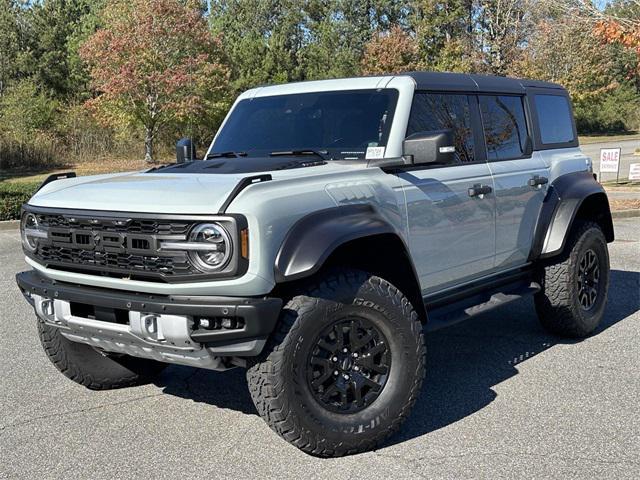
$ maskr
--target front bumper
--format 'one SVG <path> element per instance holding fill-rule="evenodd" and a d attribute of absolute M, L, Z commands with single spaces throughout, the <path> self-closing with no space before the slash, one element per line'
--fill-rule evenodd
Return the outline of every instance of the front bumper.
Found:
<path fill-rule="evenodd" d="M 155 295 L 120 291 L 59 282 L 47 278 L 34 271 L 18 273 L 16 280 L 24 296 L 34 307 L 39 317 L 49 324 L 60 328 L 62 334 L 71 340 L 92 345 L 103 350 L 208 368 L 215 368 L 214 358 L 255 356 L 261 352 L 268 336 L 274 328 L 282 307 L 282 300 L 278 298 L 249 298 L 206 296 Z M 193 361 L 180 360 L 185 356 L 194 356 Z"/>

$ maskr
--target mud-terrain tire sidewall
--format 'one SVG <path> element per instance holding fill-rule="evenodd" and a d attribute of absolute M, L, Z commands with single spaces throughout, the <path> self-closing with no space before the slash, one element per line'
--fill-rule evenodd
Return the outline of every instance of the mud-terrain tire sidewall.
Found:
<path fill-rule="evenodd" d="M 543 327 L 552 333 L 567 337 L 578 338 L 585 337 L 594 332 L 602 320 L 606 306 L 610 279 L 610 268 L 607 242 L 601 229 L 597 223 L 580 221 L 575 225 L 562 255 L 554 262 L 546 266 L 541 273 L 541 281 L 542 291 L 535 296 L 535 304 L 537 313 Z M 600 271 L 599 288 L 594 307 L 589 310 L 585 310 L 581 307 L 578 287 L 579 263 L 583 256 L 590 249 L 597 255 Z"/>
<path fill-rule="evenodd" d="M 93 390 L 102 390 L 129 387 L 150 382 L 165 368 L 166 364 L 152 360 L 133 357 L 125 355 L 106 355 L 85 344 L 70 341 L 61 334 L 59 328 L 48 325 L 38 317 L 37 322 L 38 332 L 43 348 L 49 359 L 64 375 L 75 382 Z"/>
<path fill-rule="evenodd" d="M 264 377 L 258 365 L 249 370 L 248 377 L 253 398 L 259 412 L 276 432 L 307 452 L 321 456 L 336 456 L 363 451 L 374 447 L 397 429 L 407 416 L 420 391 L 425 369 L 424 364 L 425 350 L 421 324 L 409 301 L 394 286 L 379 278 L 355 270 L 332 274 L 305 294 L 296 296 L 285 306 L 280 325 L 284 334 L 283 338 L 275 340 L 272 353 L 263 365 L 271 372 Z M 391 364 L 388 379 L 379 397 L 363 410 L 353 413 L 335 413 L 322 406 L 310 390 L 307 379 L 309 356 L 322 331 L 336 322 L 349 317 L 363 318 L 369 321 L 384 335 L 391 353 Z M 275 398 L 264 398 L 260 387 L 265 381 L 271 384 Z"/>

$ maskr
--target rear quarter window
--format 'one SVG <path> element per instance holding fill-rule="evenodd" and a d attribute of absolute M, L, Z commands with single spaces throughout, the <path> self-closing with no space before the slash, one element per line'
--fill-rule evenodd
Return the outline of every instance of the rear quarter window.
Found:
<path fill-rule="evenodd" d="M 540 135 L 542 144 L 547 145 L 567 143 L 572 143 L 575 139 L 573 124 L 573 119 L 568 99 L 564 96 L 554 95 L 546 95 L 538 94 L 534 96 L 535 107 L 537 112 Z"/>

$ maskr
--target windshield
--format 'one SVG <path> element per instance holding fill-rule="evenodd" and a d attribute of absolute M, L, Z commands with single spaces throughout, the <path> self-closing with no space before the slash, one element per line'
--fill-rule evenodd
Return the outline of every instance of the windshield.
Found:
<path fill-rule="evenodd" d="M 262 156 L 287 151 L 296 153 L 315 151 L 334 159 L 365 158 L 367 147 L 385 147 L 387 141 L 399 92 L 393 89 L 364 90 L 308 93 L 260 97 L 243 100 L 238 103 L 216 138 L 209 155 L 233 152 L 250 156 Z"/>

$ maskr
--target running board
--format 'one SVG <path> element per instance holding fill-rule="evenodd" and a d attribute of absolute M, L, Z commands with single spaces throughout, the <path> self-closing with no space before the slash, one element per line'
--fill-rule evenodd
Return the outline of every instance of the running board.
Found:
<path fill-rule="evenodd" d="M 428 320 L 426 326 L 426 331 L 433 331 L 450 326 L 512 302 L 539 292 L 541 288 L 539 284 L 535 282 L 521 282 L 521 283 L 505 286 L 499 291 L 480 293 L 451 304 L 446 305 L 427 311 Z"/>

